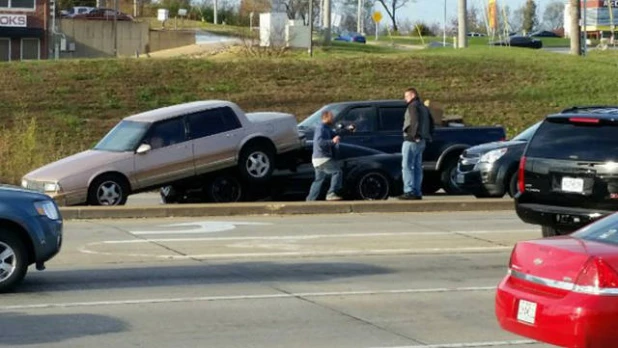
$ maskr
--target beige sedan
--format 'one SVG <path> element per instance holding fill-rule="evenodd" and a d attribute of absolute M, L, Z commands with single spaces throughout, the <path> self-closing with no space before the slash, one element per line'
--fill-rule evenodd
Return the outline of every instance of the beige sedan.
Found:
<path fill-rule="evenodd" d="M 167 107 L 127 117 L 112 129 L 94 148 L 52 163 L 25 175 L 22 181 L 23 187 L 45 193 L 52 197 L 61 205 L 124 205 L 130 194 L 141 192 L 195 177 L 221 169 L 238 166 L 240 176 L 248 181 L 261 182 L 269 179 L 275 167 L 275 161 L 279 156 L 299 149 L 303 143 L 298 132 L 295 116 L 288 114 L 271 112 L 265 113 L 246 113 L 234 103 L 223 101 L 202 101 Z"/>

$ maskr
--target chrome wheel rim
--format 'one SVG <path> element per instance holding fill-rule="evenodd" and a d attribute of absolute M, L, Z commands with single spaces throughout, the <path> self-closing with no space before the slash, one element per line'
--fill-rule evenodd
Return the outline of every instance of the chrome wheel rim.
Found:
<path fill-rule="evenodd" d="M 217 202 L 236 202 L 240 200 L 241 192 L 241 187 L 238 182 L 232 179 L 228 178 L 218 178 L 213 181 L 211 189 L 213 199 Z"/>
<path fill-rule="evenodd" d="M 265 153 L 261 152 L 253 152 L 248 158 L 246 165 L 247 172 L 253 177 L 257 178 L 261 178 L 265 176 L 268 172 L 270 168 L 270 159 Z"/>
<path fill-rule="evenodd" d="M 14 250 L 10 246 L 3 242 L 0 242 L 0 284 L 6 280 L 13 275 L 16 269 L 17 263 L 17 259 Z"/>
<path fill-rule="evenodd" d="M 100 205 L 109 206 L 118 205 L 122 198 L 122 189 L 118 183 L 111 181 L 107 181 L 102 183 L 97 190 L 97 200 Z"/>

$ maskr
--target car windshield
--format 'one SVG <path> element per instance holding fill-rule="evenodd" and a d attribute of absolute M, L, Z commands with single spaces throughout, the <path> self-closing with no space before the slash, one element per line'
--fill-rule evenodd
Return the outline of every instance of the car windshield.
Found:
<path fill-rule="evenodd" d="M 121 152 L 134 151 L 142 140 L 150 125 L 150 123 L 137 122 L 133 121 L 122 121 L 112 129 L 94 148 L 95 150 L 115 152 Z"/>
<path fill-rule="evenodd" d="M 301 129 L 313 129 L 318 126 L 321 121 L 321 117 L 322 113 L 326 111 L 331 111 L 334 115 L 336 119 L 338 115 L 343 109 L 344 105 L 338 104 L 332 105 L 327 105 L 323 107 L 311 115 L 301 122 L 298 126 Z"/>
<path fill-rule="evenodd" d="M 539 127 L 541 123 L 542 122 L 539 122 L 525 130 L 518 135 L 514 138 L 511 140 L 516 141 L 529 141 Z"/>
<path fill-rule="evenodd" d="M 587 226 L 571 235 L 572 237 L 584 240 L 604 243 L 618 245 L 618 214 L 614 214 L 607 217 Z"/>

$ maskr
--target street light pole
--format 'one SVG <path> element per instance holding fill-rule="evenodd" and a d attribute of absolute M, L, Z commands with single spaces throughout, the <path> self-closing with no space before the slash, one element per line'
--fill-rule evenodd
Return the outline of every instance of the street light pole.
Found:
<path fill-rule="evenodd" d="M 458 48 L 465 48 L 468 46 L 467 37 L 467 0 L 459 0 L 458 13 Z"/>
<path fill-rule="evenodd" d="M 313 32 L 313 0 L 309 0 L 309 15 L 308 13 L 309 21 L 309 44 L 308 53 L 311 58 L 313 55 L 313 42 L 312 38 Z"/>
<path fill-rule="evenodd" d="M 362 34 L 363 29 L 362 26 L 362 8 L 363 0 L 358 0 L 357 19 L 357 32 Z"/>
<path fill-rule="evenodd" d="M 583 50 L 582 55 L 586 57 L 587 49 L 587 0 L 583 0 L 583 44 L 582 42 Z"/>

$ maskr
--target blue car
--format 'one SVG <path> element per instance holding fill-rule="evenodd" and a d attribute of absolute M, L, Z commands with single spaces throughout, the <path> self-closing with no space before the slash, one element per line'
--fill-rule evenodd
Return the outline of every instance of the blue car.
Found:
<path fill-rule="evenodd" d="M 25 276 L 30 265 L 35 264 L 38 271 L 45 268 L 44 263 L 56 255 L 60 250 L 62 242 L 63 221 L 56 203 L 48 196 L 35 192 L 9 186 L 0 186 L 0 293 L 10 291 L 22 281 Z"/>
<path fill-rule="evenodd" d="M 337 41 L 342 41 L 356 43 L 360 43 L 365 44 L 366 42 L 366 38 L 362 34 L 353 32 L 344 32 L 334 39 Z"/>

